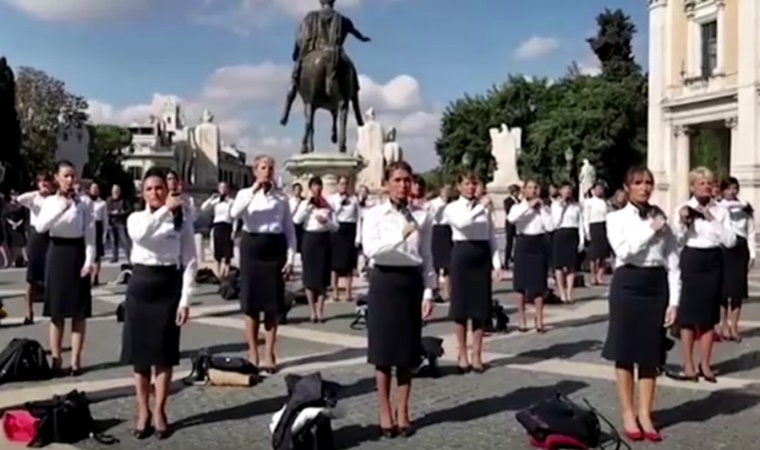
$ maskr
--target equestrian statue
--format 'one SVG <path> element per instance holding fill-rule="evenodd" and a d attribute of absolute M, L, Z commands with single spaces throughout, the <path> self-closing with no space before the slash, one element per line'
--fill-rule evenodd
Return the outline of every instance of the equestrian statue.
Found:
<path fill-rule="evenodd" d="M 300 24 L 293 53 L 294 66 L 291 78 L 291 83 L 280 123 L 284 126 L 288 121 L 293 102 L 298 94 L 304 103 L 305 128 L 302 144 L 301 153 L 310 153 L 314 151 L 314 116 L 317 109 L 325 109 L 332 114 L 332 126 L 331 141 L 338 144 L 339 151 L 344 154 L 347 150 L 346 141 L 347 120 L 350 106 L 352 106 L 358 127 L 364 125 L 359 102 L 359 85 L 358 74 L 353 63 L 343 49 L 343 45 L 348 35 L 352 35 L 362 42 L 370 42 L 369 38 L 356 29 L 352 21 L 334 9 L 335 0 L 320 0 L 321 9 L 308 13 Z"/>

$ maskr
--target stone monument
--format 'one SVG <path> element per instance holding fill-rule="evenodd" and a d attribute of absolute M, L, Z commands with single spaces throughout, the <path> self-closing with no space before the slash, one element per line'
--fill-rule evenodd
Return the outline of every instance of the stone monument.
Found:
<path fill-rule="evenodd" d="M 83 171 L 86 165 L 89 161 L 89 150 L 90 136 L 86 125 L 82 124 L 77 125 L 67 124 L 61 124 L 57 134 L 55 157 L 57 161 L 64 160 L 70 161 L 74 166 L 79 177 L 83 176 Z"/>
<path fill-rule="evenodd" d="M 590 163 L 588 159 L 584 159 L 579 174 L 579 178 L 578 183 L 579 189 L 578 194 L 581 199 L 586 197 L 596 181 L 596 173 L 594 167 Z"/>
<path fill-rule="evenodd" d="M 214 118 L 210 111 L 206 110 L 203 114 L 202 119 L 202 123 L 195 127 L 192 134 L 192 165 L 191 167 L 194 171 L 194 183 L 198 188 L 215 187 L 218 181 L 218 168 L 222 142 L 220 128 L 213 122 Z"/>
<path fill-rule="evenodd" d="M 355 155 L 362 160 L 364 164 L 362 169 L 357 176 L 356 181 L 357 186 L 364 185 L 373 193 L 378 191 L 382 188 L 385 165 L 384 156 L 386 141 L 386 137 L 382 124 L 376 120 L 374 109 L 371 108 L 365 112 L 365 124 L 357 129 L 357 142 L 355 151 Z"/>
<path fill-rule="evenodd" d="M 496 168 L 493 174 L 493 179 L 487 186 L 487 191 L 494 203 L 494 221 L 499 226 L 503 226 L 505 219 L 505 214 L 501 206 L 508 193 L 509 185 L 522 185 L 517 168 L 517 160 L 520 154 L 522 141 L 522 129 L 517 127 L 510 129 L 505 123 L 500 126 L 489 129 L 491 144 L 491 154 L 496 163 Z"/>
<path fill-rule="evenodd" d="M 403 160 L 403 151 L 396 139 L 397 135 L 397 130 L 395 127 L 391 127 L 388 132 L 385 138 L 385 142 L 383 149 L 384 168 L 393 163 Z"/>

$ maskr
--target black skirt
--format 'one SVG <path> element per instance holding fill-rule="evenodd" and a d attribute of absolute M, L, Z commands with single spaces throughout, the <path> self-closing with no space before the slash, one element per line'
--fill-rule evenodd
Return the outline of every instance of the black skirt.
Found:
<path fill-rule="evenodd" d="M 596 261 L 605 259 L 609 257 L 611 253 L 606 230 L 606 222 L 596 222 L 589 225 L 590 243 L 587 254 L 589 261 Z"/>
<path fill-rule="evenodd" d="M 284 234 L 256 233 L 244 233 L 241 238 L 240 245 L 240 298 L 242 312 L 248 316 L 258 318 L 260 313 L 279 313 L 284 305 L 285 291 L 285 282 L 282 271 L 287 261 L 287 242 Z"/>
<path fill-rule="evenodd" d="M 449 266 L 451 262 L 453 242 L 452 241 L 452 231 L 450 225 L 439 224 L 432 227 L 432 248 L 433 264 L 437 273 L 443 272 L 446 273 L 449 271 Z"/>
<path fill-rule="evenodd" d="M 26 234 L 22 226 L 14 230 L 9 224 L 7 227 L 7 244 L 9 248 L 14 249 L 23 249 L 27 245 L 27 241 Z"/>
<path fill-rule="evenodd" d="M 302 252 L 302 245 L 303 235 L 304 231 L 303 224 L 294 224 L 294 227 L 296 239 L 296 249 L 297 253 L 301 254 Z"/>
<path fill-rule="evenodd" d="M 548 257 L 547 253 L 546 234 L 540 234 L 538 235 L 520 235 L 516 236 L 513 275 L 513 283 L 515 291 L 524 295 L 529 302 L 535 298 L 544 296 L 547 290 L 547 265 Z"/>
<path fill-rule="evenodd" d="M 449 317 L 456 321 L 472 319 L 482 321 L 487 320 L 490 316 L 492 297 L 492 255 L 489 241 L 456 241 L 453 245 L 451 255 L 450 274 L 451 294 L 449 312 Z"/>
<path fill-rule="evenodd" d="M 95 224 L 95 246 L 96 252 L 95 256 L 96 258 L 96 262 L 100 262 L 105 253 L 104 244 L 104 225 L 102 221 L 96 221 Z"/>
<path fill-rule="evenodd" d="M 27 283 L 37 286 L 43 286 L 45 279 L 45 271 L 47 251 L 49 244 L 49 233 L 39 233 L 32 228 L 29 235 L 29 239 L 27 245 L 27 255 L 28 265 L 26 271 L 26 279 Z"/>
<path fill-rule="evenodd" d="M 559 228 L 552 233 L 552 264 L 554 269 L 559 270 L 567 269 L 568 270 L 577 270 L 579 258 L 579 253 L 578 249 L 580 242 L 579 232 L 578 228 Z"/>
<path fill-rule="evenodd" d="M 164 368 L 176 366 L 180 359 L 180 327 L 176 325 L 176 316 L 182 291 L 182 273 L 177 266 L 154 266 L 134 265 L 127 285 L 125 305 L 125 316 L 122 334 L 121 362 L 141 368 L 147 368 L 154 366 Z"/>
<path fill-rule="evenodd" d="M 330 285 L 331 265 L 331 234 L 325 231 L 317 232 L 305 231 L 303 236 L 302 253 L 302 281 L 304 288 L 317 292 L 323 292 Z"/>
<path fill-rule="evenodd" d="M 379 367 L 391 367 L 412 368 L 419 365 L 421 357 L 422 313 L 423 277 L 419 267 L 403 267 L 375 266 L 370 270 L 368 300 L 368 362 Z"/>
<path fill-rule="evenodd" d="M 631 266 L 622 266 L 614 271 L 611 283 L 609 297 L 609 320 L 606 341 L 601 355 L 608 360 L 628 364 L 636 364 L 646 367 L 656 367 L 664 364 L 663 358 L 665 353 L 664 343 L 666 338 L 663 326 L 666 311 L 668 306 L 669 292 L 667 272 L 663 267 L 644 268 Z"/>
<path fill-rule="evenodd" d="M 722 295 L 722 281 L 723 273 L 721 249 L 717 248 L 705 249 L 686 247 L 681 252 L 680 264 L 682 287 L 678 316 L 678 324 L 684 328 L 708 329 L 719 323 L 720 313 L 720 303 Z"/>
<path fill-rule="evenodd" d="M 331 234 L 331 270 L 337 272 L 339 276 L 347 276 L 352 275 L 357 266 L 358 258 L 358 253 L 356 244 L 357 230 L 357 224 L 348 222 L 340 222 L 338 230 Z"/>
<path fill-rule="evenodd" d="M 229 263 L 233 256 L 233 236 L 232 238 L 233 226 L 231 223 L 221 222 L 215 222 L 212 227 L 213 248 L 215 261 Z"/>
<path fill-rule="evenodd" d="M 722 291 L 722 298 L 724 302 L 730 299 L 732 307 L 739 307 L 744 299 L 748 298 L 748 268 L 750 257 L 747 241 L 745 238 L 737 236 L 736 244 L 733 248 L 723 249 L 723 268 Z"/>
<path fill-rule="evenodd" d="M 90 281 L 90 276 L 81 277 L 81 270 L 85 261 L 85 242 L 83 238 L 70 239 L 51 237 L 46 257 L 44 301 L 43 315 L 55 319 L 61 319 L 70 318 L 81 319 L 90 317 L 92 313 L 92 301 Z"/>

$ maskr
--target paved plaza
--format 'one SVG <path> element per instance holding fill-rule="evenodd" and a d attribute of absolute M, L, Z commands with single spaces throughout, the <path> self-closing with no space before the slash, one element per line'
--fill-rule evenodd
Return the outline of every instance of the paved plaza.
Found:
<path fill-rule="evenodd" d="M 419 433 L 407 440 L 376 441 L 377 408 L 372 368 L 365 363 L 365 334 L 349 327 L 354 314 L 353 305 L 333 303 L 327 305 L 328 322 L 320 325 L 309 324 L 307 307 L 299 306 L 290 313 L 290 324 L 281 328 L 279 341 L 280 373 L 251 388 L 189 387 L 178 381 L 169 411 L 176 433 L 167 441 L 135 441 L 129 433 L 134 421 L 130 369 L 119 363 L 121 326 L 115 321 L 114 310 L 123 297 L 124 286 L 106 286 L 95 289 L 94 316 L 89 325 L 84 374 L 79 378 L 59 379 L 41 383 L 20 383 L 0 386 L 0 409 L 76 389 L 86 390 L 93 400 L 92 413 L 121 441 L 117 449 L 271 449 L 268 426 L 272 414 L 283 405 L 285 389 L 282 374 L 320 371 L 325 378 L 343 384 L 341 405 L 348 415 L 333 424 L 339 449 L 461 449 L 482 450 L 528 448 L 524 434 L 514 418 L 514 412 L 559 391 L 579 400 L 585 398 L 617 424 L 616 393 L 610 366 L 599 357 L 607 327 L 604 288 L 582 288 L 576 305 L 548 307 L 549 330 L 546 334 L 510 332 L 488 338 L 487 348 L 491 369 L 482 375 L 470 374 L 462 376 L 454 374 L 456 353 L 450 324 L 445 320 L 446 306 L 441 304 L 424 333 L 445 337 L 444 375 L 440 378 L 415 380 L 413 399 L 413 417 Z M 718 345 L 715 368 L 721 376 L 716 385 L 680 383 L 663 378 L 660 385 L 657 419 L 667 440 L 660 448 L 689 450 L 746 448 L 755 440 L 760 409 L 760 302 L 753 300 L 745 307 L 744 342 Z M 207 347 L 216 353 L 243 355 L 242 318 L 235 302 L 224 302 L 211 286 L 202 288 L 190 322 L 182 333 L 183 361 L 176 378 L 187 375 L 192 354 Z M 0 325 L 0 345 L 4 346 L 14 337 L 31 337 L 46 345 L 47 323 L 41 317 L 34 326 L 19 327 L 23 312 L 23 271 L 0 271 L 0 292 L 10 316 Z M 515 298 L 508 281 L 497 286 L 497 298 L 512 311 Z M 753 275 L 753 295 L 760 298 L 760 274 Z M 102 446 L 92 441 L 77 443 L 78 449 L 94 449 Z M 105 280 L 115 276 L 115 268 L 105 269 Z M 668 360 L 675 365 L 679 360 L 677 350 Z"/>

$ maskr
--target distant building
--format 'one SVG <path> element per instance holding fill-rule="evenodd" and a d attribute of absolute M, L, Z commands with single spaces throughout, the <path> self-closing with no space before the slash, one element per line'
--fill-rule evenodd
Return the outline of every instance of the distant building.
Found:
<path fill-rule="evenodd" d="M 187 125 L 181 111 L 180 105 L 168 98 L 156 114 L 151 115 L 144 123 L 134 123 L 128 127 L 132 137 L 131 145 L 122 151 L 125 157 L 122 164 L 126 171 L 132 176 L 136 187 L 138 187 L 146 171 L 154 167 L 176 169 L 176 152 L 192 152 L 193 146 L 192 140 L 193 128 Z M 224 181 L 237 187 L 244 187 L 251 183 L 252 176 L 251 167 L 247 165 L 246 154 L 233 146 L 223 144 L 218 160 L 217 168 L 219 181 Z M 191 179 L 188 187 L 191 192 L 198 194 L 204 194 L 214 188 L 208 186 L 193 186 Z"/>

